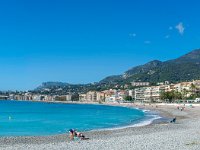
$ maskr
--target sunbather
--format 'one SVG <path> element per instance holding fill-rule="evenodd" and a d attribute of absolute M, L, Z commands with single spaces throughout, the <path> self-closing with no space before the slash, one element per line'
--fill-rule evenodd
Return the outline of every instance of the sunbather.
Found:
<path fill-rule="evenodd" d="M 70 140 L 74 140 L 75 134 L 75 130 L 74 129 L 70 129 L 69 132 L 70 136 L 69 134 Z"/>
<path fill-rule="evenodd" d="M 70 140 L 72 140 L 80 138 L 82 140 L 87 140 L 90 138 L 87 138 L 81 133 L 73 129 L 71 129 L 69 130 L 70 136 L 69 134 Z"/>
<path fill-rule="evenodd" d="M 75 131 L 75 135 L 82 140 L 86 140 L 90 138 L 86 138 L 82 133 Z"/>

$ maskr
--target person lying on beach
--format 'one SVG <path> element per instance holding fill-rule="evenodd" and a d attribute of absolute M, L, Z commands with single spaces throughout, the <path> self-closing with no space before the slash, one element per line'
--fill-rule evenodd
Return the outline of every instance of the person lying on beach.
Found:
<path fill-rule="evenodd" d="M 69 131 L 70 135 L 69 136 L 71 141 L 75 139 L 81 138 L 79 139 L 83 140 L 87 140 L 90 138 L 87 138 L 81 133 L 73 129 L 70 129 Z"/>
<path fill-rule="evenodd" d="M 88 140 L 90 138 L 87 138 L 80 132 L 75 131 L 75 136 L 81 139 L 82 140 Z"/>

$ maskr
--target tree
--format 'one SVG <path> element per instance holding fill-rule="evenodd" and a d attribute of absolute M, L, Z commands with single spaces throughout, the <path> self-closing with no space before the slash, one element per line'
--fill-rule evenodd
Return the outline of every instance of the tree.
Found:
<path fill-rule="evenodd" d="M 172 97 L 172 92 L 168 91 L 166 92 L 162 92 L 160 97 L 161 97 L 162 100 L 169 100 L 169 102 L 172 102 L 173 96 Z"/>
<path fill-rule="evenodd" d="M 182 95 L 182 99 L 186 99 L 187 97 L 188 91 L 185 89 L 183 89 Z"/>
<path fill-rule="evenodd" d="M 174 102 L 175 99 L 182 99 L 182 94 L 180 92 L 172 90 L 173 91 L 162 92 L 160 97 L 161 97 L 162 100 L 168 100 L 170 102 Z"/>
<path fill-rule="evenodd" d="M 129 101 L 133 101 L 133 100 L 132 96 L 126 96 L 124 99 L 124 100 Z"/>
<path fill-rule="evenodd" d="M 182 99 L 182 94 L 181 93 L 177 91 L 173 91 L 174 97 L 174 99 Z"/>
<path fill-rule="evenodd" d="M 79 94 L 78 93 L 74 93 L 71 98 L 71 101 L 79 101 Z"/>

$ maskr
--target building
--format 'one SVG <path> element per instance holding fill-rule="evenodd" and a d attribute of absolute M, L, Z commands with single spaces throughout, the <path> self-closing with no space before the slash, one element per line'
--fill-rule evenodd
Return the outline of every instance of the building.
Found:
<path fill-rule="evenodd" d="M 160 97 L 162 92 L 168 91 L 170 87 L 169 85 L 164 85 L 160 86 L 154 86 L 148 87 L 136 88 L 135 91 L 135 100 L 143 102 L 161 102 L 161 98 Z"/>
<path fill-rule="evenodd" d="M 33 95 L 33 100 L 38 101 L 43 100 L 42 97 L 42 95 Z"/>
<path fill-rule="evenodd" d="M 0 95 L 0 100 L 7 100 L 9 97 L 8 96 Z"/>
<path fill-rule="evenodd" d="M 44 100 L 47 101 L 54 101 L 54 99 L 55 101 L 54 96 L 46 95 L 45 96 Z"/>
<path fill-rule="evenodd" d="M 111 95 L 111 96 L 105 98 L 105 102 L 116 102 L 117 100 L 115 95 Z"/>
<path fill-rule="evenodd" d="M 90 91 L 85 94 L 87 95 L 82 94 L 79 96 L 79 100 L 84 101 L 100 102 L 104 102 L 105 100 L 105 93 L 104 92 Z"/>
<path fill-rule="evenodd" d="M 84 101 L 82 102 L 87 101 L 87 94 L 79 94 L 79 101 Z"/>
<path fill-rule="evenodd" d="M 151 84 L 148 82 L 131 82 L 131 85 L 134 87 L 138 87 L 149 86 Z"/>
<path fill-rule="evenodd" d="M 174 90 L 179 92 L 182 93 L 183 96 L 185 97 L 189 97 L 192 93 L 192 88 L 191 90 L 192 84 L 192 82 L 180 82 L 182 83 L 178 83 L 174 85 Z"/>
<path fill-rule="evenodd" d="M 25 100 L 23 95 L 21 95 L 18 94 L 13 96 L 14 98 L 12 99 L 17 100 Z"/>
<path fill-rule="evenodd" d="M 188 91 L 190 91 L 192 83 L 193 82 L 180 82 L 182 83 L 178 83 L 174 85 L 174 89 L 179 92 Z"/>
<path fill-rule="evenodd" d="M 200 80 L 195 80 L 191 83 L 194 85 L 195 89 L 191 89 L 193 90 L 197 93 L 200 93 Z"/>
<path fill-rule="evenodd" d="M 130 97 L 134 98 L 135 92 L 135 90 L 128 90 L 128 96 L 132 96 Z"/>
<path fill-rule="evenodd" d="M 71 101 L 72 99 L 72 94 L 67 94 L 66 97 L 66 101 Z"/>
<path fill-rule="evenodd" d="M 152 102 L 161 102 L 161 98 L 160 97 L 162 92 L 165 92 L 167 88 L 168 87 L 164 85 L 162 86 L 152 86 L 151 88 L 151 92 L 150 99 L 148 99 Z"/>
<path fill-rule="evenodd" d="M 166 82 L 158 82 L 157 85 L 169 85 L 170 84 L 169 81 L 164 81 Z"/>
<path fill-rule="evenodd" d="M 146 88 L 144 87 L 140 87 L 142 88 L 136 88 L 134 94 L 135 92 L 135 100 L 138 101 L 142 101 L 142 103 L 145 99 L 145 94 L 144 96 Z"/>
<path fill-rule="evenodd" d="M 105 102 L 105 93 L 101 92 L 97 92 L 97 101 L 100 102 Z"/>
<path fill-rule="evenodd" d="M 97 92 L 95 91 L 90 91 L 86 93 L 86 100 L 89 101 L 96 102 L 97 100 Z"/>
<path fill-rule="evenodd" d="M 54 97 L 54 100 L 57 101 L 66 101 L 66 96 L 64 95 L 60 95 L 62 96 L 58 95 Z"/>
<path fill-rule="evenodd" d="M 144 94 L 143 92 L 144 98 L 143 102 L 144 101 L 147 102 L 151 102 L 152 100 L 152 87 L 147 87 L 143 90 Z M 140 94 L 141 96 L 141 93 Z"/>

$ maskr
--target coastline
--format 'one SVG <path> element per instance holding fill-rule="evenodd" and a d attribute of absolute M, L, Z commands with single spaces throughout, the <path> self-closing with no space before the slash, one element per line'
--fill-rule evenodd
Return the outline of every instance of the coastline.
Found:
<path fill-rule="evenodd" d="M 164 146 L 164 148 L 173 149 L 182 149 L 180 148 L 189 149 L 193 149 L 200 148 L 200 144 L 197 140 L 200 138 L 200 134 L 197 132 L 198 128 L 193 128 L 186 133 L 187 140 L 181 140 L 180 139 L 178 143 L 176 137 L 175 140 L 173 134 L 176 133 L 180 134 L 180 138 L 184 139 L 185 138 L 182 134 L 193 126 L 199 127 L 200 119 L 200 113 L 198 110 L 200 107 L 198 104 L 193 109 L 186 105 L 186 110 L 182 111 L 176 109 L 176 104 L 156 104 L 151 105 L 145 104 L 146 105 L 132 104 L 124 104 L 119 106 L 130 107 L 136 107 L 142 109 L 153 111 L 157 113 L 164 118 L 156 120 L 152 123 L 148 125 L 144 126 L 136 127 L 127 127 L 120 129 L 105 130 L 95 131 L 90 131 L 84 132 L 85 136 L 90 138 L 90 140 L 84 141 L 69 141 L 68 135 L 64 134 L 49 136 L 41 136 L 19 137 L 0 137 L 0 149 L 27 149 L 27 145 L 31 149 L 119 149 L 123 148 L 128 149 L 133 149 L 133 147 L 136 149 L 155 149 Z M 139 142 L 135 142 L 140 139 L 141 141 L 141 137 L 150 140 L 155 139 L 158 137 L 162 139 L 158 141 L 146 142 Z M 177 119 L 177 123 L 173 124 L 169 123 L 169 120 L 174 117 L 175 115 Z M 158 144 L 163 140 L 167 142 L 163 145 Z M 124 146 L 115 141 L 117 140 L 122 142 L 125 144 Z M 107 104 L 115 106 L 120 104 Z M 194 132 L 193 136 L 187 136 Z M 174 142 L 169 139 L 174 139 Z M 172 138 L 166 138 L 170 136 Z M 153 147 L 152 142 L 154 145 Z"/>
<path fill-rule="evenodd" d="M 117 127 L 111 127 L 107 128 L 97 129 L 89 130 L 92 131 L 97 131 L 110 130 L 125 129 L 123 128 L 136 127 L 145 126 L 151 124 L 151 123 L 155 123 L 154 121 L 165 117 L 165 115 L 164 114 L 161 118 L 160 113 L 161 112 L 155 112 L 155 111 L 148 108 L 148 110 L 147 111 L 145 107 L 144 109 L 144 105 L 140 103 L 124 103 L 110 102 L 102 103 L 86 101 L 87 102 L 73 101 L 39 101 L 33 100 L 35 101 L 29 100 L 7 100 L 10 101 L 28 102 L 39 103 L 43 103 L 60 104 L 71 104 L 88 105 L 102 105 L 106 106 L 121 107 L 125 107 L 129 109 L 134 108 L 132 109 L 137 109 L 141 111 L 143 111 L 143 113 L 145 113 L 146 118 L 143 119 L 138 121 L 139 122 L 130 123 L 122 125 L 120 125 Z M 44 136 L 44 137 L 49 135 L 35 135 L 37 138 L 37 136 L 41 137 Z M 23 137 L 32 137 L 28 135 L 26 136 Z M 52 136 L 57 135 L 59 134 L 55 134 Z M 17 137 L 22 137 L 20 136 L 16 136 Z M 15 137 L 15 136 L 11 136 L 11 137 Z M 153 106 L 152 104 L 151 106 Z M 83 130 L 82 132 L 84 132 Z M 50 134 L 49 136 L 51 136 Z M 4 135 L 3 137 L 5 137 Z"/>
<path fill-rule="evenodd" d="M 141 107 L 136 107 L 134 103 L 121 103 L 113 102 L 107 103 L 89 102 L 70 101 L 41 101 L 19 100 L 7 100 L 10 101 L 22 102 L 39 103 L 43 103 L 60 104 L 70 104 L 87 105 L 99 105 L 103 106 L 120 107 L 124 107 L 129 109 L 133 109 L 132 108 L 143 112 L 145 115 L 146 116 L 142 119 L 137 120 L 139 121 L 135 121 L 131 123 L 128 123 L 120 125 L 113 127 L 107 127 L 98 129 L 86 130 L 80 132 L 84 132 L 89 131 L 87 132 L 94 131 L 99 131 L 110 130 L 114 130 L 123 129 L 131 127 L 137 127 L 149 125 L 150 124 L 155 122 L 153 121 L 161 118 L 163 117 L 160 117 L 158 112 L 154 112 L 154 111 L 147 110 Z M 50 136 L 61 135 L 64 133 L 55 133 L 57 134 L 43 135 L 27 135 L 17 136 L 8 136 L 8 138 L 11 137 L 15 138 L 15 137 L 19 138 L 24 137 L 43 137 Z M 0 136 L 0 138 L 3 138 L 7 136 L 5 136 Z M 140 104 L 137 104 L 137 106 L 140 106 Z"/>

